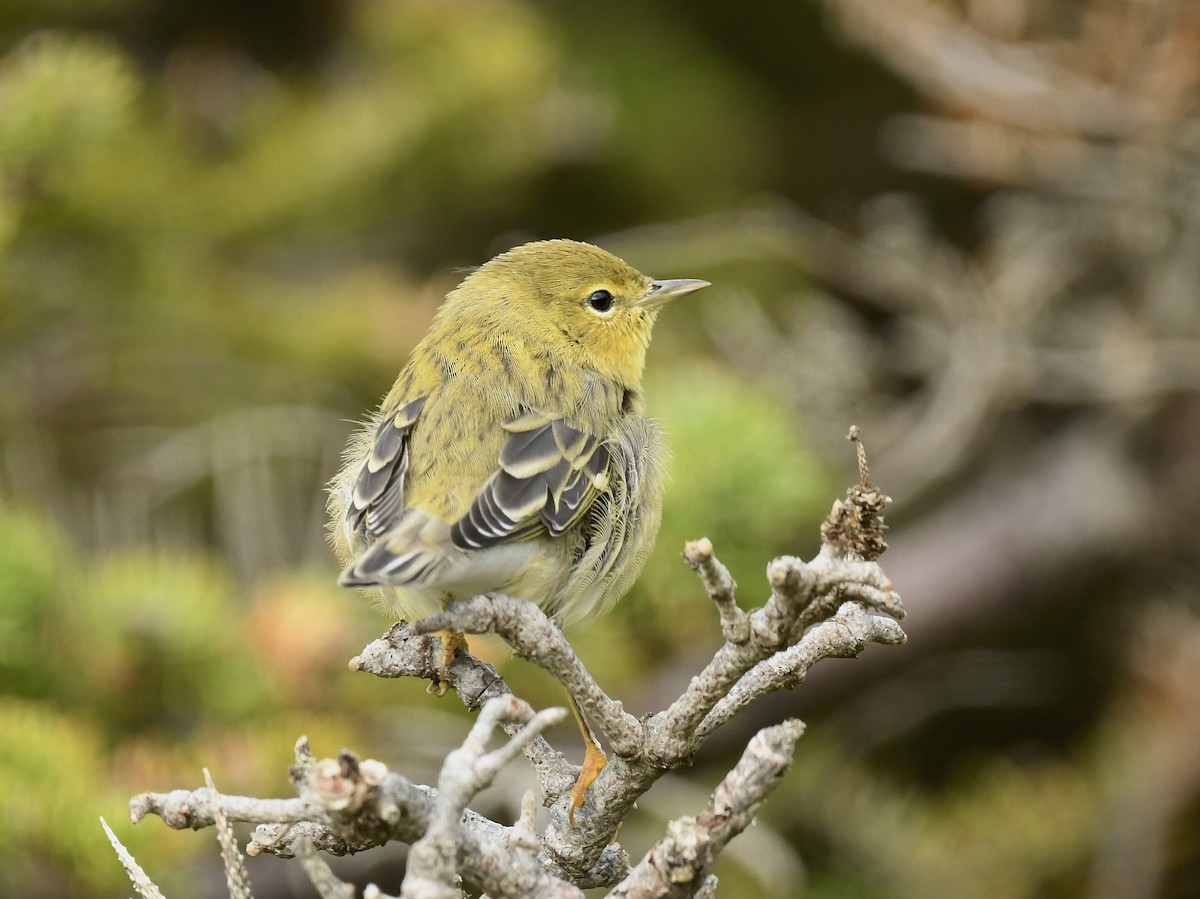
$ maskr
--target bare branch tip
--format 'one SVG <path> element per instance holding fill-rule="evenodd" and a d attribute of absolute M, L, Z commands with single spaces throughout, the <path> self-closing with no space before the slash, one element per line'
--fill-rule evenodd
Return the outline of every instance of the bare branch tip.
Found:
<path fill-rule="evenodd" d="M 530 789 L 525 792 L 522 797 L 520 814 L 510 833 L 509 846 L 513 848 L 535 851 L 540 847 L 536 827 L 537 805 L 534 791 Z"/>
<path fill-rule="evenodd" d="M 568 714 L 568 709 L 561 707 L 551 707 L 541 711 L 534 717 L 533 721 L 540 723 L 542 728 L 553 726 L 565 720 Z"/>
<path fill-rule="evenodd" d="M 385 893 L 374 883 L 370 883 L 363 889 L 363 899 L 394 899 L 390 895 Z"/>
<path fill-rule="evenodd" d="M 315 758 L 310 745 L 309 740 L 306 735 L 301 735 L 297 740 L 294 747 L 294 756 L 296 764 L 308 764 L 314 762 Z"/>
<path fill-rule="evenodd" d="M 376 787 L 382 784 L 388 773 L 388 767 L 382 762 L 375 759 L 366 759 L 361 763 L 360 768 L 363 783 L 369 787 Z"/>
<path fill-rule="evenodd" d="M 783 742 L 794 744 L 802 737 L 806 730 L 806 725 L 804 721 L 798 718 L 787 719 L 774 727 L 774 734 Z"/>
<path fill-rule="evenodd" d="M 865 446 L 861 439 L 857 425 L 851 425 L 846 438 L 855 444 L 861 489 L 866 490 L 871 490 L 870 473 L 867 461 Z"/>
<path fill-rule="evenodd" d="M 136 861 L 132 855 L 112 830 L 102 815 L 100 821 L 113 849 L 138 893 L 144 899 L 164 899 L 158 888 Z"/>
<path fill-rule="evenodd" d="M 114 848 L 121 844 L 115 833 L 111 828 L 102 814 L 99 819 L 103 829 L 108 837 Z"/>
<path fill-rule="evenodd" d="M 702 537 L 696 540 L 685 542 L 684 557 L 693 568 L 705 561 L 712 558 L 714 550 L 711 540 L 706 537 Z"/>
<path fill-rule="evenodd" d="M 869 561 L 877 559 L 887 547 L 882 535 L 887 529 L 882 512 L 892 499 L 872 484 L 865 448 L 856 426 L 852 426 L 847 436 L 855 445 L 860 482 L 847 490 L 845 499 L 836 501 L 821 528 L 822 541 L 840 556 L 852 556 Z"/>

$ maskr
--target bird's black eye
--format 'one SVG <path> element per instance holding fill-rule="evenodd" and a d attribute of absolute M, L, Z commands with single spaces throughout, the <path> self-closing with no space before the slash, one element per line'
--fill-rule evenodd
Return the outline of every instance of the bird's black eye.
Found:
<path fill-rule="evenodd" d="M 612 308 L 614 300 L 612 295 L 608 290 L 601 289 L 595 291 L 588 296 L 587 302 L 590 307 L 596 311 L 601 313 L 608 312 Z"/>

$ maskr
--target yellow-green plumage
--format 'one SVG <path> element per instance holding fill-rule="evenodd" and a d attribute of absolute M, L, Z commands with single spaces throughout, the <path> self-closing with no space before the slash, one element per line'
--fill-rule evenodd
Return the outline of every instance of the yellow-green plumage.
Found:
<path fill-rule="evenodd" d="M 437 612 L 445 600 L 495 590 L 533 601 L 565 624 L 586 621 L 610 607 L 637 578 L 658 532 L 665 475 L 665 452 L 658 428 L 645 416 L 641 382 L 652 326 L 663 302 L 706 285 L 701 281 L 653 281 L 606 251 L 575 241 L 557 240 L 527 244 L 492 259 L 451 292 L 376 414 L 350 442 L 342 471 L 330 486 L 333 543 L 346 567 L 342 583 L 379 587 L 392 612 L 408 618 Z"/>

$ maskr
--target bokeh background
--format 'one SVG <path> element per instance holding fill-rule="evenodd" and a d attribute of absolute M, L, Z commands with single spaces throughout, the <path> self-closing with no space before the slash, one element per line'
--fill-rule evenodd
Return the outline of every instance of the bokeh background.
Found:
<path fill-rule="evenodd" d="M 675 473 L 658 548 L 640 584 L 612 615 L 575 639 L 601 684 L 639 713 L 662 707 L 717 646 L 716 615 L 678 556 L 684 538 L 710 535 L 750 605 L 766 596 L 763 567 L 774 554 L 815 552 L 818 521 L 855 476 L 847 426 L 862 428 L 876 481 L 894 498 L 890 551 L 881 560 L 907 601 L 909 644 L 822 665 L 798 691 L 766 701 L 726 729 L 691 770 L 660 782 L 622 833 L 640 853 L 672 816 L 695 811 L 756 728 L 796 713 L 810 722 L 792 773 L 718 868 L 727 897 L 1187 897 L 1200 895 L 1200 164 L 1200 6 L 1169 0 L 850 0 L 580 4 L 451 0 L 7 0 L 0 9 L 0 894 L 28 896 L 124 896 L 130 891 L 96 821 L 102 814 L 170 896 L 224 895 L 214 839 L 124 818 L 131 793 L 201 785 L 205 765 L 225 792 L 290 796 L 285 771 L 300 733 L 324 756 L 346 746 L 426 781 L 469 724 L 455 702 L 347 671 L 346 660 L 388 626 L 353 592 L 337 590 L 323 532 L 323 491 L 353 421 L 378 401 L 460 270 L 528 238 L 562 236 L 596 240 L 657 277 L 705 277 L 716 285 L 663 315 L 650 357 L 649 404 L 671 435 Z M 484 640 L 475 644 L 535 706 L 561 701 L 546 676 Z M 341 876 L 397 890 L 404 850 L 388 847 L 338 864 Z M 259 897 L 313 896 L 296 864 L 261 858 L 251 868 Z M 517 764 L 480 804 L 508 821 L 531 776 Z"/>

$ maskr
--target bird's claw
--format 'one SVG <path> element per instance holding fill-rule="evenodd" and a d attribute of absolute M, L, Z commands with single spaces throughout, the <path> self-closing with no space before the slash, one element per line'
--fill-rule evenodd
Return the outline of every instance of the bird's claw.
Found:
<path fill-rule="evenodd" d="M 594 743 L 589 743 L 587 747 L 579 776 L 570 794 L 571 799 L 568 814 L 569 826 L 575 827 L 575 811 L 583 806 L 586 792 L 607 764 L 607 758 L 602 749 Z"/>
<path fill-rule="evenodd" d="M 467 642 L 464 635 L 442 630 L 433 632 L 433 636 L 441 638 L 442 647 L 438 666 L 433 679 L 427 688 L 428 693 L 439 697 L 444 696 L 450 687 L 448 670 L 455 658 L 457 651 L 460 647 L 466 652 Z"/>

